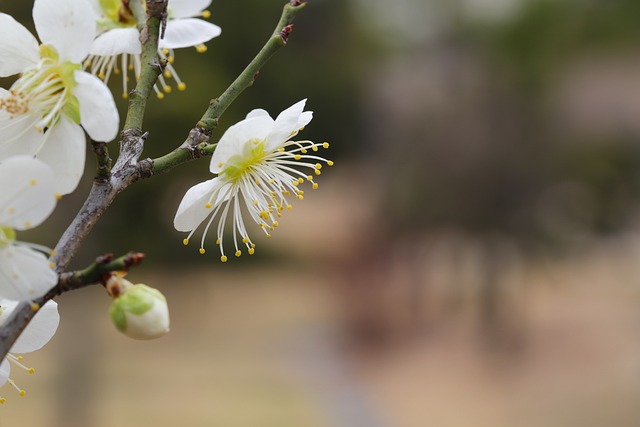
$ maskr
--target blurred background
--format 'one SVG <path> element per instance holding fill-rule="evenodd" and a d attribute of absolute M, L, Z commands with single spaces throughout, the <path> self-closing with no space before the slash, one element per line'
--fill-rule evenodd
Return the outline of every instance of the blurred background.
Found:
<path fill-rule="evenodd" d="M 327 155 L 337 163 L 319 177 L 320 188 L 297 203 L 268 242 L 258 239 L 256 255 L 220 263 L 214 249 L 200 256 L 195 245 L 184 247 L 171 224 L 179 201 L 189 187 L 210 177 L 206 160 L 186 164 L 165 175 L 139 183 L 121 194 L 76 258 L 74 268 L 80 268 L 104 252 L 145 251 L 148 259 L 127 278 L 159 288 L 170 299 L 172 333 L 154 342 L 134 342 L 116 333 L 107 315 L 109 301 L 103 289 L 96 286 L 59 297 L 62 326 L 46 348 L 25 358 L 39 372 L 34 376 L 16 374 L 16 381 L 28 394 L 22 399 L 5 386 L 0 425 L 84 427 L 88 426 L 363 427 L 636 426 L 640 424 L 640 6 L 638 0 L 309 0 L 309 7 L 298 16 L 290 42 L 261 72 L 258 81 L 227 110 L 213 139 L 253 108 L 265 108 L 274 115 L 304 97 L 315 116 L 300 137 L 332 143 Z M 188 90 L 150 101 L 146 126 L 150 136 L 143 156 L 157 157 L 178 146 L 206 108 L 209 99 L 222 92 L 261 47 L 279 17 L 283 0 L 213 1 L 210 20 L 224 29 L 202 55 L 193 50 L 177 50 L 176 67 Z M 65 197 L 48 223 L 21 237 L 53 246 L 88 192 L 90 178 L 73 195 Z M 32 27 L 29 2 L 0 0 L 0 9 Z M 88 159 L 88 179 L 95 165 Z"/>

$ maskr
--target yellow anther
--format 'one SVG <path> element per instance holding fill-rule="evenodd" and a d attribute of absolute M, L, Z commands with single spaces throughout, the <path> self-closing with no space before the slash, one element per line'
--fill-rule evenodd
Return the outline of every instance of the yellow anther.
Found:
<path fill-rule="evenodd" d="M 131 71 L 135 70 L 134 69 L 134 68 L 133 64 L 129 64 L 128 66 L 128 70 Z"/>
<path fill-rule="evenodd" d="M 205 250 L 204 248 L 200 248 L 199 251 L 200 254 L 205 254 Z"/>
<path fill-rule="evenodd" d="M 268 238 L 271 238 L 271 234 L 266 234 L 267 239 Z"/>
<path fill-rule="evenodd" d="M 172 89 L 171 86 L 167 85 L 166 84 L 163 88 L 163 91 L 166 93 L 170 93 Z"/>
<path fill-rule="evenodd" d="M 247 243 L 249 243 L 249 239 L 248 237 L 244 237 L 242 241 L 242 242 L 246 244 Z"/>
<path fill-rule="evenodd" d="M 297 199 L 302 200 L 304 199 L 304 196 L 302 194 L 298 194 L 300 195 L 297 195 Z"/>
<path fill-rule="evenodd" d="M 294 159 L 297 160 L 301 160 L 302 156 L 298 154 L 296 154 L 295 156 L 294 154 Z"/>
<path fill-rule="evenodd" d="M 293 187 L 294 186 L 298 186 L 299 184 L 298 180 L 296 180 L 292 182 Z"/>
<path fill-rule="evenodd" d="M 164 99 L 165 95 L 163 94 L 165 93 L 159 92 L 155 95 L 157 95 L 157 98 L 161 100 Z"/>
<path fill-rule="evenodd" d="M 184 239 L 183 240 L 183 245 L 188 245 L 189 241 L 190 240 L 186 238 Z"/>
<path fill-rule="evenodd" d="M 312 185 L 312 189 L 318 189 L 318 185 L 317 183 L 313 183 Z"/>
<path fill-rule="evenodd" d="M 237 250 L 235 253 L 235 255 L 236 257 L 240 257 L 242 253 L 241 250 Z"/>
<path fill-rule="evenodd" d="M 165 48 L 164 49 L 163 47 L 162 52 L 165 56 L 169 54 L 170 53 L 169 49 Z"/>
<path fill-rule="evenodd" d="M 205 208 L 210 209 L 212 207 L 211 203 L 207 202 L 205 205 Z"/>
<path fill-rule="evenodd" d="M 304 183 L 304 179 L 300 177 L 299 179 L 298 177 L 298 181 L 300 184 Z"/>
<path fill-rule="evenodd" d="M 201 12 L 201 16 L 206 19 L 210 18 L 211 14 L 212 13 L 208 10 L 204 10 Z"/>
<path fill-rule="evenodd" d="M 104 79 L 105 77 L 105 75 L 103 71 L 100 71 L 98 75 L 98 76 L 100 79 Z"/>
<path fill-rule="evenodd" d="M 315 172 L 316 175 L 321 175 L 321 171 L 318 169 L 316 169 Z"/>
<path fill-rule="evenodd" d="M 114 71 L 114 75 L 118 75 L 120 74 L 120 70 L 118 68 L 114 68 L 113 73 Z"/>
<path fill-rule="evenodd" d="M 167 78 L 171 78 L 172 75 L 170 70 L 165 70 L 163 73 L 164 77 Z"/>
<path fill-rule="evenodd" d="M 316 163 L 315 166 L 316 169 L 320 169 L 322 168 L 322 164 L 318 163 Z"/>
<path fill-rule="evenodd" d="M 286 196 L 290 196 L 291 195 L 290 191 L 287 190 L 282 193 Z"/>
<path fill-rule="evenodd" d="M 308 151 L 305 149 L 301 149 L 301 153 L 306 154 Z"/>
<path fill-rule="evenodd" d="M 313 176 L 309 175 L 308 174 L 307 179 L 308 181 L 312 181 L 313 180 Z"/>
<path fill-rule="evenodd" d="M 279 222 L 278 221 L 274 221 L 272 225 L 273 225 L 274 228 L 279 226 Z"/>
<path fill-rule="evenodd" d="M 182 82 L 180 82 L 179 84 L 178 82 L 177 88 L 178 86 L 178 90 L 183 91 L 186 89 L 186 83 Z"/>
<path fill-rule="evenodd" d="M 0 398 L 0 404 L 4 404 L 6 401 L 6 399 L 4 398 Z"/>
<path fill-rule="evenodd" d="M 284 152 L 285 150 L 285 148 L 283 147 L 281 147 L 276 150 L 279 152 Z"/>
<path fill-rule="evenodd" d="M 167 57 L 167 59 L 168 63 L 173 64 L 175 60 L 175 57 L 174 56 L 171 56 Z"/>
<path fill-rule="evenodd" d="M 123 99 L 127 99 L 129 98 L 129 94 L 124 92 L 122 93 L 122 97 Z"/>
<path fill-rule="evenodd" d="M 207 51 L 207 46 L 203 44 L 201 44 L 196 46 L 196 49 L 198 53 L 203 53 Z"/>
<path fill-rule="evenodd" d="M 328 160 L 327 163 L 328 166 L 333 166 L 334 164 L 334 162 L 330 160 Z"/>
<path fill-rule="evenodd" d="M 226 255 L 222 255 L 220 258 L 221 262 L 227 262 L 228 259 Z"/>
<path fill-rule="evenodd" d="M 20 390 L 19 393 L 20 396 L 23 397 L 26 395 L 26 391 L 24 390 Z"/>
<path fill-rule="evenodd" d="M 253 255 L 255 253 L 255 249 L 252 247 L 248 249 L 248 251 L 249 255 Z"/>
<path fill-rule="evenodd" d="M 289 205 L 286 206 L 287 211 L 288 210 L 292 210 L 293 206 L 289 204 Z"/>
<path fill-rule="evenodd" d="M 215 244 L 218 245 L 222 242 L 221 241 L 220 238 L 217 238 Z"/>
<path fill-rule="evenodd" d="M 256 246 L 253 242 L 251 245 L 251 248 L 255 248 Z"/>
<path fill-rule="evenodd" d="M 62 194 L 60 193 L 56 193 L 55 192 L 54 197 L 57 200 L 61 200 L 62 198 Z"/>
<path fill-rule="evenodd" d="M 35 179 L 31 179 L 29 182 L 30 185 L 33 186 L 37 185 L 38 181 Z"/>
<path fill-rule="evenodd" d="M 318 147 L 317 145 L 314 145 L 312 146 L 311 147 L 314 152 L 316 152 L 318 151 Z"/>
<path fill-rule="evenodd" d="M 304 194 L 304 191 L 303 190 L 299 190 L 297 193 L 297 194 L 302 195 Z"/>
<path fill-rule="evenodd" d="M 274 184 L 275 183 L 275 179 L 271 179 L 267 182 L 269 182 L 269 184 Z"/>
<path fill-rule="evenodd" d="M 51 262 L 49 263 L 49 267 L 53 269 L 56 266 L 55 263 Z"/>
<path fill-rule="evenodd" d="M 324 142 L 322 145 L 324 149 L 328 149 L 329 148 L 329 144 L 328 142 Z"/>
<path fill-rule="evenodd" d="M 35 369 L 32 367 L 28 369 L 28 373 L 30 374 L 34 374 L 35 373 Z"/>
<path fill-rule="evenodd" d="M 39 310 L 40 309 L 40 305 L 36 303 L 32 303 L 31 306 L 31 310 L 35 312 Z"/>

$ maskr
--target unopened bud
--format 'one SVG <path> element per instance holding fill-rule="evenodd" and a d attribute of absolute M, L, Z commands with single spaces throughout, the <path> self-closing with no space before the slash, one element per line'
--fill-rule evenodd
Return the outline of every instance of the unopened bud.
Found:
<path fill-rule="evenodd" d="M 110 308 L 110 316 L 117 329 L 131 338 L 141 340 L 146 340 L 158 338 L 169 332 L 169 314 L 166 299 L 162 293 L 155 289 L 143 284 L 134 284 L 117 276 L 118 289 Z"/>

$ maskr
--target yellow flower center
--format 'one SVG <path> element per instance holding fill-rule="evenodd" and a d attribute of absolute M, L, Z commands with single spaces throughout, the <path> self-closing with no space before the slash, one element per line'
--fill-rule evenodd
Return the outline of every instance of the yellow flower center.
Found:
<path fill-rule="evenodd" d="M 226 164 L 220 175 L 235 183 L 244 175 L 250 171 L 257 165 L 262 164 L 265 156 L 265 140 L 252 139 L 249 143 L 245 145 L 245 149 L 242 154 L 232 156 Z"/>

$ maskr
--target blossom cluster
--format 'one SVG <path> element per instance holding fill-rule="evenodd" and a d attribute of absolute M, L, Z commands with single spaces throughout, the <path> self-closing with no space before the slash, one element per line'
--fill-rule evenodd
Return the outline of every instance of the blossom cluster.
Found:
<path fill-rule="evenodd" d="M 122 66 L 125 95 L 127 91 L 127 71 L 132 70 L 137 78 L 139 74 L 141 45 L 137 28 L 127 0 L 34 0 L 33 15 L 37 38 L 9 14 L 0 13 L 0 77 L 18 76 L 9 88 L 0 88 L 0 326 L 4 323 L 18 302 L 32 302 L 43 296 L 56 285 L 58 278 L 55 268 L 48 260 L 50 250 L 43 246 L 17 240 L 16 232 L 32 228 L 42 223 L 52 212 L 59 198 L 74 191 L 83 175 L 86 155 L 86 134 L 94 141 L 109 142 L 115 138 L 119 129 L 119 116 L 113 96 L 105 83 L 111 73 L 118 74 Z M 166 30 L 158 54 L 169 62 L 156 90 L 160 94 L 171 91 L 166 79 L 173 78 L 179 90 L 186 88 L 174 69 L 174 49 L 192 46 L 203 52 L 205 43 L 220 34 L 220 27 L 194 17 L 209 17 L 206 9 L 212 0 L 172 0 Z M 0 385 L 7 382 L 17 388 L 9 376 L 9 362 L 24 367 L 15 353 L 29 352 L 41 347 L 50 339 L 58 325 L 57 305 L 52 300 L 42 307 L 32 304 L 39 312 L 12 348 L 12 353 L 0 363 Z"/>
<path fill-rule="evenodd" d="M 30 304 L 37 314 L 0 364 L 0 386 L 7 383 L 24 393 L 9 376 L 11 365 L 35 372 L 21 363 L 19 354 L 37 350 L 52 338 L 59 323 L 57 304 L 51 300 L 41 307 L 36 302 L 58 283 L 58 272 L 48 257 L 53 252 L 45 246 L 18 240 L 17 233 L 41 225 L 51 213 L 60 198 L 74 191 L 81 180 L 85 166 L 87 135 L 93 141 L 110 142 L 118 135 L 120 120 L 114 97 L 106 84 L 112 76 L 121 75 L 124 98 L 128 96 L 130 74 L 137 80 L 142 68 L 139 26 L 128 0 L 34 0 L 33 16 L 37 37 L 9 15 L 0 12 L 0 77 L 16 77 L 9 88 L 0 88 L 0 327 L 20 303 Z M 198 228 L 205 224 L 198 251 L 204 255 L 206 237 L 212 229 L 221 260 L 226 263 L 225 236 L 230 236 L 233 255 L 254 254 L 256 245 L 246 222 L 255 222 L 268 238 L 279 223 L 279 218 L 294 206 L 291 201 L 304 199 L 303 183 L 307 182 L 313 190 L 319 188 L 316 180 L 324 165 L 332 166 L 333 162 L 317 153 L 330 144 L 294 139 L 312 120 L 313 113 L 305 110 L 306 98 L 284 110 L 274 119 L 263 109 L 254 109 L 243 120 L 228 128 L 218 142 L 208 169 L 216 176 L 196 185 L 187 191 L 179 205 L 174 221 L 175 229 L 189 233 L 183 242 L 187 244 Z M 199 53 L 206 50 L 205 43 L 221 34 L 221 28 L 204 20 L 211 15 L 206 9 L 212 0 L 171 0 L 167 13 L 167 22 L 157 48 L 158 57 L 166 60 L 166 67 L 153 87 L 159 99 L 172 90 L 171 81 L 179 91 L 187 88 L 175 69 L 175 49 L 194 46 Z M 170 330 L 166 299 L 158 291 L 141 284 L 134 285 L 115 274 L 106 287 L 113 300 L 110 315 L 118 330 L 135 339 L 155 339 Z"/>

